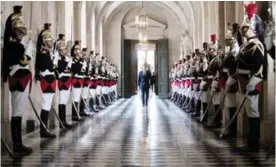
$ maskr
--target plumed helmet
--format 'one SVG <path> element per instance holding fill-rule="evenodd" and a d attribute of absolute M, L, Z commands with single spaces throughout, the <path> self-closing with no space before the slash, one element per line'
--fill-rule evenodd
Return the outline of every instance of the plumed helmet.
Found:
<path fill-rule="evenodd" d="M 27 35 L 27 29 L 24 23 L 22 18 L 22 14 L 21 9 L 22 11 L 22 6 L 14 6 L 13 9 L 13 13 L 9 15 L 9 16 L 6 21 L 4 33 L 3 48 L 3 52 L 2 71 L 3 81 L 5 82 L 7 79 L 9 68 L 11 64 L 10 63 L 10 57 L 9 48 L 8 50 L 10 43 L 11 45 L 10 41 L 17 37 L 16 36 L 15 29 L 23 34 Z"/>
<path fill-rule="evenodd" d="M 210 35 L 211 39 L 211 43 L 209 45 L 209 49 L 217 49 L 218 48 L 216 34 L 212 34 Z"/>
<path fill-rule="evenodd" d="M 64 39 L 65 35 L 66 34 L 58 34 L 58 39 L 60 40 Z"/>
<path fill-rule="evenodd" d="M 57 50 L 61 50 L 66 49 L 66 45 L 64 40 L 59 40 L 57 43 Z"/>
<path fill-rule="evenodd" d="M 81 45 L 80 47 L 81 42 L 79 41 L 75 41 L 73 47 L 71 49 L 71 57 L 74 57 L 72 58 L 76 57 L 76 55 L 77 53 L 81 53 Z"/>

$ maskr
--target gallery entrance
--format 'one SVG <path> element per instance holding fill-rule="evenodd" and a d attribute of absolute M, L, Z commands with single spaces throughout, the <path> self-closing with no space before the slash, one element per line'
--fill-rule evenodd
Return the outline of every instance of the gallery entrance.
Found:
<path fill-rule="evenodd" d="M 156 77 L 155 82 L 156 82 L 155 89 L 155 93 L 161 98 L 165 98 L 168 93 L 168 85 L 169 81 L 168 72 L 168 39 L 162 39 L 153 41 L 149 41 L 149 44 L 146 49 L 139 44 L 137 40 L 128 40 L 124 39 L 122 47 L 122 68 L 121 66 L 122 72 L 121 82 L 122 84 L 122 97 L 128 98 L 137 93 L 137 87 L 138 89 L 137 81 L 138 73 L 141 69 L 142 64 L 146 62 L 150 65 L 151 69 L 150 70 L 154 73 Z"/>
<path fill-rule="evenodd" d="M 155 45 L 154 43 L 152 44 L 148 44 L 152 46 L 153 47 L 146 46 L 145 48 L 139 47 L 139 44 L 136 45 L 137 64 L 137 77 L 142 68 L 143 64 L 147 64 L 149 68 L 148 70 L 150 71 L 151 75 L 155 75 L 155 70 L 156 72 L 155 66 L 156 62 L 155 53 Z M 137 92 L 138 90 L 138 84 L 137 86 Z"/>

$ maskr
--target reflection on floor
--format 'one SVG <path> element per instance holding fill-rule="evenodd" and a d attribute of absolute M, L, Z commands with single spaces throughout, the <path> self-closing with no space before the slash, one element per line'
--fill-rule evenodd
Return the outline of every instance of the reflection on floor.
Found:
<path fill-rule="evenodd" d="M 182 167 L 203 166 L 207 167 L 212 166 L 229 166 L 233 167 L 252 166 L 275 166 L 274 159 L 265 160 L 265 151 L 243 155 L 236 152 L 227 141 L 218 139 L 214 134 L 203 127 L 193 120 L 179 109 L 172 103 L 166 100 L 162 100 L 155 96 L 151 97 L 147 111 L 141 107 L 138 97 L 135 96 L 130 99 L 122 99 L 116 102 L 110 107 L 91 118 L 80 124 L 74 130 L 59 132 L 59 129 L 54 130 L 58 137 L 53 140 L 40 140 L 39 131 L 24 137 L 24 142 L 27 146 L 31 146 L 35 150 L 32 155 L 21 158 L 11 158 L 7 155 L 2 155 L 1 159 L 2 166 L 13 167 L 11 166 L 24 167 L 84 167 L 88 166 L 99 167 L 143 167 L 153 166 L 158 167 L 162 166 L 175 167 Z"/>

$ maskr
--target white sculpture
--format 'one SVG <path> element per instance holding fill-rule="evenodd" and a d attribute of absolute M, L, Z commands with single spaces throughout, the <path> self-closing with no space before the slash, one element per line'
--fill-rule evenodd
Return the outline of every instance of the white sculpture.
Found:
<path fill-rule="evenodd" d="M 182 34 L 181 42 L 180 46 L 181 44 L 180 49 L 181 53 L 180 55 L 182 56 L 191 55 L 193 51 L 192 40 L 191 36 L 189 34 L 188 30 L 185 30 Z"/>

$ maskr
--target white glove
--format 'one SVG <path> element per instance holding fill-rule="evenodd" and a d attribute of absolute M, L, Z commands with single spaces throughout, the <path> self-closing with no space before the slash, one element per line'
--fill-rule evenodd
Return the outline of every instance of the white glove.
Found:
<path fill-rule="evenodd" d="M 32 40 L 29 40 L 27 44 L 25 49 L 25 53 L 24 54 L 29 57 L 32 58 L 33 45 Z"/>
<path fill-rule="evenodd" d="M 226 84 L 225 87 L 225 93 L 228 93 L 230 90 L 230 86 L 232 85 Z"/>
<path fill-rule="evenodd" d="M 202 81 L 201 80 L 200 87 L 201 91 L 207 83 L 208 82 Z"/>
<path fill-rule="evenodd" d="M 248 84 L 246 87 L 247 92 L 250 92 L 255 90 L 255 86 L 253 85 Z"/>
<path fill-rule="evenodd" d="M 212 81 L 211 87 L 212 89 L 216 89 L 218 86 L 218 81 L 214 81 L 216 80 Z"/>
<path fill-rule="evenodd" d="M 249 81 L 249 82 L 246 87 L 247 92 L 250 92 L 255 90 L 257 84 L 261 82 L 262 80 L 262 79 L 255 76 L 252 76 Z"/>
<path fill-rule="evenodd" d="M 233 85 L 237 82 L 236 79 L 235 79 L 232 77 L 228 77 L 227 82 L 226 80 L 226 85 L 230 85 L 229 86 Z"/>
<path fill-rule="evenodd" d="M 193 90 L 196 90 L 198 86 L 198 84 L 193 84 Z"/>
<path fill-rule="evenodd" d="M 215 87 L 211 87 L 211 90 L 212 92 L 216 92 L 216 88 Z"/>

